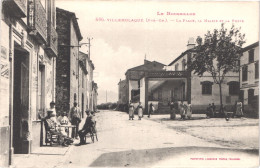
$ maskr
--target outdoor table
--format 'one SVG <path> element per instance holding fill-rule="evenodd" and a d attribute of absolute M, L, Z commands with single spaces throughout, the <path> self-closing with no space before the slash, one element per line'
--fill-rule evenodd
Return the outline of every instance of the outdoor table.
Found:
<path fill-rule="evenodd" d="M 63 127 L 68 128 L 67 131 L 68 129 L 67 134 L 69 138 L 70 136 L 70 131 L 69 131 L 71 127 L 72 131 L 74 129 L 75 131 L 76 126 L 74 125 L 60 125 L 60 127 Z"/>

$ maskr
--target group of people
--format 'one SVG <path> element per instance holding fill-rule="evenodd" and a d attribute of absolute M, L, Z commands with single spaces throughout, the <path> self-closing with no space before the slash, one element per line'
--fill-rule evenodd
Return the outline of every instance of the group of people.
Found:
<path fill-rule="evenodd" d="M 174 101 L 174 99 L 170 104 L 169 102 L 170 110 L 171 110 L 170 115 L 170 119 L 175 119 L 176 117 L 176 113 L 178 113 L 179 112 L 181 116 L 181 120 L 190 119 L 192 118 L 192 106 L 191 104 L 187 104 L 182 101 L 179 103 L 178 101 Z M 134 116 L 135 110 L 136 110 L 138 114 L 138 118 L 140 121 L 143 116 L 143 113 L 144 109 L 141 102 L 139 102 L 139 104 L 135 109 L 134 105 L 131 100 L 129 104 L 129 120 L 134 120 Z M 216 111 L 216 107 L 214 103 L 210 103 L 207 108 L 206 111 L 206 118 L 210 118 L 217 117 Z M 242 103 L 240 102 L 236 102 L 234 108 L 233 112 L 232 117 L 241 117 L 243 116 Z M 156 110 L 155 109 L 152 103 L 150 103 L 148 113 L 148 118 L 150 118 L 152 113 Z M 229 113 L 225 107 L 224 106 L 223 111 L 229 114 Z M 225 115 L 226 118 L 230 116 L 226 114 Z"/>
<path fill-rule="evenodd" d="M 191 104 L 184 104 L 182 100 L 180 103 L 180 104 L 176 101 L 172 101 L 170 104 L 171 113 L 170 114 L 170 119 L 174 119 L 176 118 L 176 114 L 179 110 L 179 112 L 181 116 L 181 120 L 185 120 L 185 118 L 190 119 L 191 119 L 192 115 L 192 108 Z"/>
<path fill-rule="evenodd" d="M 81 121 L 81 114 L 79 109 L 77 106 L 77 102 L 74 102 L 73 107 L 70 109 L 69 114 L 69 119 L 67 116 L 67 112 L 62 112 L 60 116 L 57 119 L 57 116 L 55 107 L 55 103 L 53 100 L 50 104 L 50 108 L 48 109 L 47 110 L 47 116 L 45 120 L 51 133 L 59 136 L 60 142 L 63 146 L 67 146 L 73 143 L 74 142 L 73 138 L 78 139 L 79 136 L 80 138 L 80 144 L 83 144 L 85 135 L 91 131 L 90 129 L 93 127 L 96 122 L 94 118 L 94 111 L 90 112 L 89 110 L 86 111 L 87 117 L 84 125 L 82 129 L 80 131 L 79 129 L 79 125 Z M 74 125 L 76 129 L 72 129 L 72 133 L 71 138 L 69 137 L 68 132 L 68 127 L 61 127 L 61 125 L 66 126 Z"/>
<path fill-rule="evenodd" d="M 214 103 L 210 104 L 209 104 L 206 110 L 206 118 L 211 118 L 215 116 L 216 109 L 216 105 L 215 107 Z"/>
<path fill-rule="evenodd" d="M 243 116 L 244 115 L 243 113 L 242 102 L 236 101 L 234 106 L 233 107 L 229 109 L 228 106 L 223 106 L 222 110 L 219 111 L 222 111 L 225 116 L 223 116 L 227 119 L 225 120 L 229 120 L 230 117 L 238 117 L 238 118 Z M 212 104 L 209 104 L 206 110 L 206 114 L 207 118 L 218 117 L 216 113 L 216 107 L 213 102 Z"/>
<path fill-rule="evenodd" d="M 135 108 L 133 103 L 131 102 L 133 101 L 130 101 L 129 106 L 129 120 L 134 120 L 134 115 L 136 109 L 137 111 L 138 115 L 138 119 L 141 120 L 143 116 L 143 112 L 144 110 L 143 106 L 141 102 L 139 102 L 138 106 L 137 106 L 135 110 Z M 149 112 L 148 117 L 150 117 L 150 113 Z"/>

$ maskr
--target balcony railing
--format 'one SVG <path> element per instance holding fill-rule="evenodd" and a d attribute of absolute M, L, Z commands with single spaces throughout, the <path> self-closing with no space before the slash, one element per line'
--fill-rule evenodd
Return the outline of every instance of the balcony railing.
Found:
<path fill-rule="evenodd" d="M 185 71 L 157 71 L 153 72 L 147 72 L 146 76 L 150 78 L 186 78 L 187 76 L 187 72 Z"/>
<path fill-rule="evenodd" d="M 48 52 L 51 57 L 53 56 L 57 56 L 58 50 L 57 51 L 58 43 L 58 36 L 54 26 L 53 26 L 52 22 L 48 22 L 47 37 L 47 39 L 46 52 Z"/>
<path fill-rule="evenodd" d="M 27 12 L 26 3 L 27 5 L 26 1 L 28 0 L 4 0 L 3 3 L 4 7 L 6 7 L 10 13 L 12 15 L 16 17 L 21 18 L 26 17 Z"/>
<path fill-rule="evenodd" d="M 34 36 L 38 39 L 40 43 L 46 43 L 47 41 L 47 25 L 46 12 L 42 4 L 41 4 L 40 0 L 30 0 L 28 3 L 29 10 L 28 21 L 28 25 L 30 30 L 30 34 Z"/>

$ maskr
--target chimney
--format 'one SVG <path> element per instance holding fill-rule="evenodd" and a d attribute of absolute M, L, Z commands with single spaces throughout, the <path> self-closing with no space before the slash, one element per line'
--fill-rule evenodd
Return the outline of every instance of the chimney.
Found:
<path fill-rule="evenodd" d="M 195 47 L 195 45 L 194 38 L 192 37 L 190 37 L 188 41 L 187 47 L 187 51 L 188 50 Z"/>

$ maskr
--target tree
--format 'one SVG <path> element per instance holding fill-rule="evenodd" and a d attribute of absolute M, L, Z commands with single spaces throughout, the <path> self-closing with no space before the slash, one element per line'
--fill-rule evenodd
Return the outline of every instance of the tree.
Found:
<path fill-rule="evenodd" d="M 245 42 L 245 34 L 240 33 L 240 28 L 235 28 L 234 24 L 229 30 L 224 27 L 224 23 L 219 30 L 216 29 L 212 32 L 208 31 L 204 38 L 204 42 L 199 35 L 196 40 L 197 44 L 195 48 L 195 53 L 191 60 L 189 67 L 190 71 L 197 75 L 202 76 L 206 72 L 210 73 L 215 83 L 219 85 L 220 99 L 220 111 L 223 112 L 222 93 L 222 84 L 224 80 L 227 73 L 230 72 L 238 72 L 240 68 L 239 65 L 239 61 L 241 56 L 241 52 L 242 46 Z"/>

